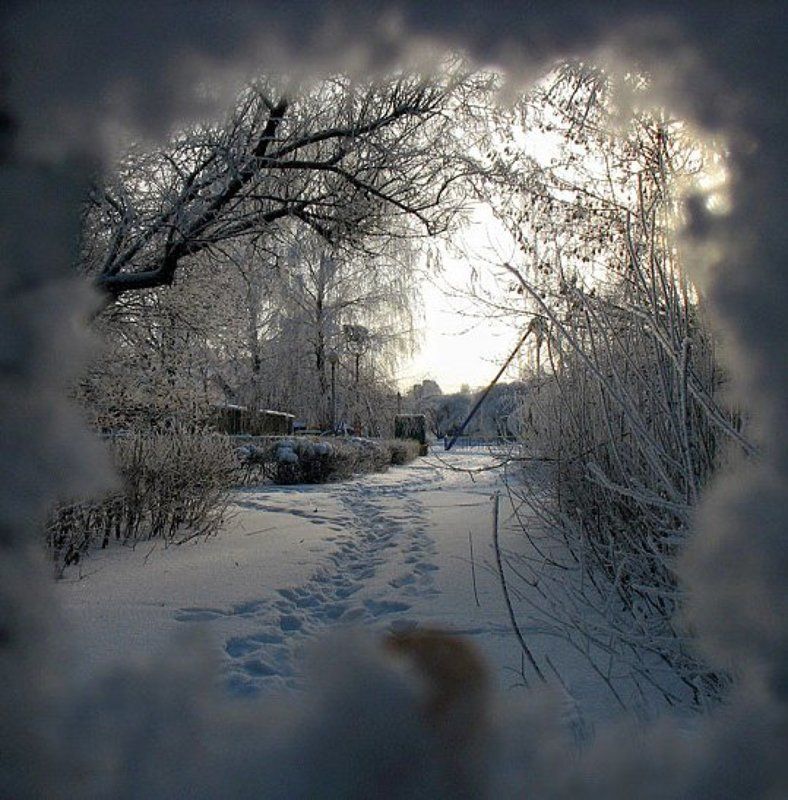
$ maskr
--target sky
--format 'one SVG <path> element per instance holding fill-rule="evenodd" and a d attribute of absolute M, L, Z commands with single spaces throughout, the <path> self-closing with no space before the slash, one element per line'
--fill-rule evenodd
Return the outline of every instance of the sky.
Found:
<path fill-rule="evenodd" d="M 477 274 L 477 284 L 493 296 L 502 297 L 500 285 L 506 286 L 510 281 L 495 281 L 496 265 L 506 261 L 515 261 L 515 250 L 511 237 L 486 204 L 478 203 L 470 214 L 466 227 L 456 235 L 453 249 L 445 245 L 441 247 L 442 274 L 425 283 L 423 291 L 424 317 L 420 326 L 421 348 L 413 357 L 402 364 L 397 377 L 400 389 L 405 390 L 426 378 L 436 381 L 444 392 L 457 392 L 464 383 L 473 388 L 487 385 L 516 345 L 523 331 L 514 327 L 511 320 L 498 320 L 486 310 L 466 297 L 458 297 L 467 291 L 473 270 Z M 525 151 L 544 166 L 557 154 L 558 140 L 556 135 L 536 129 L 526 132 L 512 131 Z M 501 380 L 518 378 L 516 359 Z"/>
<path fill-rule="evenodd" d="M 441 247 L 442 270 L 440 274 L 425 281 L 423 289 L 424 312 L 418 328 L 421 338 L 421 348 L 412 358 L 403 362 L 398 373 L 398 384 L 403 391 L 427 378 L 435 380 L 444 392 L 457 392 L 464 383 L 473 388 L 488 385 L 523 333 L 508 320 L 497 320 L 465 294 L 470 286 L 472 271 L 476 271 L 478 282 L 491 292 L 496 292 L 495 263 L 506 259 L 507 235 L 485 207 L 476 207 L 464 232 L 458 236 L 462 256 L 450 251 L 448 247 Z M 505 377 L 516 378 L 516 365 L 511 374 Z"/>

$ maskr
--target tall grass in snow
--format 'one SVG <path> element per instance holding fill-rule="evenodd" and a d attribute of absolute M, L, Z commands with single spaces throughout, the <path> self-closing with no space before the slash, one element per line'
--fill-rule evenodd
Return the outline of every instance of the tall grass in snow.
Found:
<path fill-rule="evenodd" d="M 531 385 L 520 410 L 524 436 L 523 459 L 546 466 L 549 481 L 511 480 L 518 524 L 533 545 L 528 555 L 509 553 L 510 564 L 529 591 L 522 593 L 535 615 L 588 658 L 625 707 L 644 702 L 649 692 L 669 703 L 702 706 L 720 696 L 729 678 L 707 668 L 695 648 L 693 632 L 683 619 L 684 591 L 674 571 L 677 557 L 692 530 L 694 512 L 706 486 L 733 453 L 754 452 L 745 435 L 743 414 L 732 406 L 716 340 L 701 294 L 684 271 L 675 233 L 686 220 L 685 190 L 720 172 L 720 153 L 694 140 L 684 125 L 659 113 L 635 115 L 626 131 L 612 125 L 609 81 L 603 73 L 576 64 L 563 71 L 537 95 L 546 132 L 563 137 L 550 167 L 526 161 L 515 183 L 524 201 L 507 219 L 519 252 L 517 266 L 504 265 L 511 290 L 529 312 L 534 355 Z"/>
<path fill-rule="evenodd" d="M 667 250 L 634 246 L 635 232 L 626 232 L 631 245 L 626 273 L 610 293 L 565 286 L 563 315 L 546 303 L 520 275 L 524 289 L 540 303 L 545 361 L 521 410 L 526 430 L 526 459 L 541 459 L 550 467 L 552 491 L 547 494 L 516 485 L 513 493 L 545 522 L 538 546 L 547 556 L 541 563 L 520 563 L 532 583 L 537 583 L 554 626 L 593 661 L 612 687 L 615 673 L 628 664 L 633 687 L 656 689 L 670 704 L 690 700 L 699 705 L 719 696 L 726 678 L 707 669 L 694 651 L 692 632 L 681 623 L 682 589 L 673 570 L 678 550 L 692 529 L 693 511 L 705 487 L 733 448 L 752 450 L 742 433 L 742 418 L 725 401 L 726 376 L 717 363 L 715 343 L 699 297 Z M 654 242 L 653 218 L 639 221 L 638 241 Z"/>
<path fill-rule="evenodd" d="M 176 426 L 165 430 L 133 431 L 110 441 L 110 452 L 120 480 L 117 490 L 101 497 L 64 501 L 53 509 L 46 526 L 46 539 L 59 575 L 68 566 L 79 562 L 82 556 L 92 548 L 105 547 L 111 542 L 132 543 L 154 539 L 172 542 L 215 533 L 223 523 L 237 468 L 237 461 L 230 440 L 223 435 L 211 434 L 185 426 Z"/>

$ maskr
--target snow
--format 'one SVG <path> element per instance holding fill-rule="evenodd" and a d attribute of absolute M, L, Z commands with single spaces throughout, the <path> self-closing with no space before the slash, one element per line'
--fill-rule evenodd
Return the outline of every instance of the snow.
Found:
<path fill-rule="evenodd" d="M 277 416 L 294 419 L 295 415 L 289 413 L 267 409 L 259 409 L 259 412 L 268 415 Z"/>
<path fill-rule="evenodd" d="M 138 675 L 136 690 L 97 695 L 70 737 L 57 738 L 60 719 L 47 705 L 49 668 L 63 670 L 46 632 L 54 616 L 50 593 L 25 546 L 38 535 L 38 511 L 61 496 L 93 491 L 109 470 L 65 401 L 84 339 L 71 320 L 91 316 L 87 293 L 76 285 L 71 252 L 83 183 L 95 171 L 90 156 L 100 158 L 111 87 L 127 86 L 127 122 L 143 135 L 163 135 L 195 108 L 192 70 L 174 69 L 187 52 L 192 63 L 241 65 L 252 41 L 254 55 L 291 52 L 332 74 L 350 60 L 366 71 L 428 35 L 436 48 L 460 45 L 482 63 L 511 63 L 515 82 L 561 53 L 585 54 L 612 41 L 621 56 L 638 56 L 659 82 L 656 92 L 706 131 L 731 139 L 733 211 L 728 215 L 694 214 L 689 235 L 694 265 L 731 347 L 728 364 L 738 396 L 747 398 L 762 420 L 763 462 L 737 471 L 706 495 L 698 520 L 698 531 L 679 569 L 689 591 L 688 613 L 702 647 L 721 665 L 735 664 L 743 676 L 726 709 L 703 720 L 701 746 L 690 749 L 669 725 L 637 735 L 614 729 L 578 763 L 551 735 L 550 710 L 531 705 L 515 742 L 521 749 L 508 792 L 491 792 L 494 797 L 785 797 L 788 780 L 779 743 L 785 736 L 785 626 L 786 374 L 784 227 L 782 221 L 785 138 L 782 134 L 784 45 L 777 3 L 757 15 L 744 5 L 723 15 L 709 3 L 666 5 L 663 18 L 642 18 L 643 5 L 629 2 L 614 16 L 603 5 L 547 4 L 527 15 L 519 4 L 504 4 L 484 15 L 452 4 L 406 5 L 400 34 L 382 48 L 368 17 L 391 22 L 376 4 L 368 4 L 368 15 L 339 15 L 336 41 L 313 36 L 324 21 L 295 3 L 238 25 L 238 14 L 184 16 L 178 4 L 151 6 L 143 16 L 135 5 L 96 4 L 87 27 L 82 6 L 15 4 L 15 49 L 11 54 L 9 104 L 29 161 L 5 166 L 2 222 L 6 228 L 3 341 L 10 379 L 3 420 L 4 448 L 2 601 L 5 609 L 3 679 L 5 796 L 219 797 L 416 796 L 407 789 L 429 787 L 420 763 L 406 748 L 412 728 L 400 722 L 408 691 L 390 692 L 373 657 L 351 663 L 377 702 L 347 708 L 354 725 L 343 731 L 313 725 L 307 747 L 265 747 L 270 731 L 289 733 L 281 718 L 262 713 L 245 725 L 217 724 L 216 713 L 204 724 L 202 741 L 194 738 L 205 689 L 181 667 L 168 682 L 162 669 Z M 344 749 L 334 759 L 367 778 L 373 768 L 387 778 L 409 756 L 416 786 L 375 782 L 338 783 L 314 744 L 318 738 Z M 270 774 L 283 760 L 296 785 L 276 784 Z M 384 733 L 372 727 L 370 708 L 386 722 Z M 255 39 L 263 29 L 277 48 Z M 33 163 L 53 164 L 54 170 L 30 170 Z"/>
<path fill-rule="evenodd" d="M 492 494 L 503 486 L 492 456 L 479 447 L 458 453 L 436 452 L 409 465 L 339 483 L 316 486 L 264 487 L 240 490 L 234 494 L 231 521 L 217 537 L 164 548 L 160 543 L 140 544 L 135 549 L 118 547 L 95 554 L 56 585 L 86 679 L 118 661 L 164 653 L 171 640 L 187 641 L 186 633 L 201 632 L 221 656 L 223 683 L 232 693 L 241 695 L 302 687 L 303 645 L 328 631 L 356 626 L 382 633 L 427 626 L 455 632 L 473 641 L 488 662 L 494 683 L 501 693 L 525 685 L 521 652 L 509 624 L 494 560 L 491 531 Z M 612 716 L 614 709 L 608 691 L 583 660 L 519 607 L 519 623 L 530 647 L 544 666 L 545 653 L 558 668 L 584 718 L 593 721 Z M 525 547 L 521 536 L 515 536 L 502 512 L 504 547 Z"/>

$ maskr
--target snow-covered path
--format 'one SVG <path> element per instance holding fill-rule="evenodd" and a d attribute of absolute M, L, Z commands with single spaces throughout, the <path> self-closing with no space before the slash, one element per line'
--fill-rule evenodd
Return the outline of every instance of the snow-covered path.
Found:
<path fill-rule="evenodd" d="M 220 655 L 226 685 L 236 694 L 299 686 L 300 651 L 312 638 L 338 626 L 353 625 L 383 631 L 430 625 L 469 636 L 485 655 L 500 688 L 522 685 L 522 654 L 509 624 L 494 563 L 491 535 L 491 495 L 502 486 L 500 472 L 489 469 L 494 460 L 485 452 L 444 454 L 440 452 L 389 472 L 321 486 L 263 487 L 237 492 L 232 520 L 218 537 L 179 546 L 141 545 L 98 553 L 86 562 L 81 577 L 73 573 L 56 586 L 86 675 L 109 662 L 152 656 L 182 635 L 201 631 Z M 589 671 L 564 644 L 548 637 L 523 614 L 519 624 L 538 658 L 548 651 L 592 717 L 605 716 L 607 702 Z M 501 516 L 508 545 L 523 546 L 523 537 L 506 534 L 506 513 Z"/>
<path fill-rule="evenodd" d="M 254 691 L 264 685 L 297 684 L 298 651 L 302 643 L 332 626 L 350 624 L 394 630 L 430 624 L 483 636 L 509 634 L 500 606 L 487 597 L 490 613 L 468 616 L 469 603 L 474 605 L 467 533 L 482 539 L 490 519 L 490 496 L 500 476 L 491 471 L 472 481 L 467 472 L 454 472 L 431 457 L 408 467 L 304 493 L 302 488 L 267 488 L 247 492 L 237 500 L 237 507 L 253 514 L 287 513 L 326 529 L 321 542 L 329 548 L 317 556 L 314 569 L 305 581 L 269 587 L 264 596 L 227 608 L 216 606 L 183 607 L 173 615 L 181 622 L 210 622 L 214 634 L 224 640 L 225 664 L 230 685 L 236 692 Z M 477 469 L 491 462 L 484 454 L 453 456 L 446 463 L 452 467 Z M 453 510 L 464 520 L 462 528 L 454 518 Z M 460 594 L 448 603 L 444 593 L 456 594 Z"/>
<path fill-rule="evenodd" d="M 330 548 L 318 558 L 310 577 L 301 583 L 276 585 L 273 598 L 267 590 L 265 596 L 228 610 L 220 607 L 188 607 L 177 610 L 175 618 L 182 622 L 211 621 L 217 634 L 223 638 L 231 686 L 242 691 L 255 690 L 262 683 L 294 682 L 294 655 L 301 641 L 337 624 L 367 624 L 414 625 L 423 620 L 404 618 L 405 613 L 439 593 L 434 585 L 436 545 L 429 533 L 430 516 L 419 498 L 420 492 L 437 490 L 442 482 L 442 471 L 422 465 L 405 468 L 380 478 L 370 477 L 302 495 L 298 488 L 255 490 L 237 502 L 239 508 L 262 515 L 272 512 L 301 515 L 307 523 L 327 526 L 327 533 L 321 539 Z M 238 627 L 238 616 L 245 618 L 243 628 L 252 627 L 250 632 L 234 634 Z"/>

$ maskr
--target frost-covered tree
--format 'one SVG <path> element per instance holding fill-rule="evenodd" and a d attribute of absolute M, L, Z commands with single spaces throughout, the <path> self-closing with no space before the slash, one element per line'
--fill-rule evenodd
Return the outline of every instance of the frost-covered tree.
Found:
<path fill-rule="evenodd" d="M 372 412 L 394 391 L 389 378 L 397 357 L 411 345 L 415 302 L 414 255 L 421 238 L 447 230 L 458 218 L 467 200 L 459 185 L 479 167 L 467 153 L 456 120 L 477 80 L 453 68 L 443 79 L 404 75 L 388 80 L 359 84 L 339 75 L 300 89 L 264 79 L 245 89 L 223 123 L 183 129 L 156 151 L 134 147 L 93 192 L 84 216 L 82 264 L 111 300 L 96 323 L 106 334 L 105 362 L 88 394 L 98 400 L 105 388 L 104 416 L 122 404 L 168 410 L 222 402 L 286 409 L 322 427 L 329 421 L 329 352 L 339 354 L 334 376 L 347 420 L 379 428 Z M 361 326 L 371 332 L 364 354 L 352 354 L 346 326 Z M 126 380 L 106 381 L 107 375 L 124 375 Z M 125 400 L 116 397 L 122 386 Z"/>
<path fill-rule="evenodd" d="M 462 199 L 453 191 L 456 182 L 470 171 L 452 118 L 462 100 L 465 77 L 458 75 L 441 80 L 408 75 L 387 81 L 359 83 L 339 75 L 308 87 L 287 86 L 281 81 L 261 79 L 245 89 L 223 122 L 182 129 L 163 147 L 152 151 L 136 146 L 121 160 L 116 171 L 97 184 L 85 213 L 84 262 L 99 287 L 113 298 L 134 291 L 172 285 L 180 266 L 250 234 L 260 234 L 281 221 L 297 222 L 331 242 L 359 245 L 379 235 L 390 236 L 395 219 L 402 235 L 433 234 L 446 228 Z"/>
<path fill-rule="evenodd" d="M 679 623 L 683 597 L 675 575 L 675 559 L 692 531 L 697 499 L 732 451 L 753 451 L 742 432 L 742 415 L 730 407 L 703 296 L 686 273 L 674 234 L 687 214 L 687 194 L 702 181 L 719 180 L 723 157 L 713 146 L 697 141 L 685 124 L 659 110 L 637 110 L 625 124 L 617 117 L 616 90 L 606 72 L 578 62 L 563 65 L 501 117 L 485 156 L 493 165 L 479 188 L 512 236 L 511 250 L 501 257 L 500 274 L 505 296 L 482 297 L 489 312 L 506 315 L 530 333 L 526 363 L 529 381 L 520 413 L 528 460 L 540 460 L 552 467 L 552 491 L 546 495 L 537 484 L 514 490 L 547 524 L 542 534 L 526 531 L 539 551 L 550 555 L 542 564 L 520 563 L 520 576 L 540 587 L 544 618 L 603 671 L 626 662 L 640 690 L 660 692 L 670 704 L 688 697 L 699 705 L 719 695 L 724 678 L 706 669 L 692 648 L 692 633 Z M 622 87 L 637 97 L 648 78 L 629 74 Z"/>
<path fill-rule="evenodd" d="M 322 236 L 301 237 L 290 240 L 284 253 L 277 255 L 278 270 L 270 281 L 276 312 L 276 329 L 266 343 L 267 362 L 260 382 L 269 402 L 284 405 L 317 424 L 324 425 L 328 422 L 332 377 L 341 415 L 347 419 L 353 416 L 369 417 L 366 396 L 375 385 L 379 389 L 388 384 L 398 357 L 410 347 L 412 340 L 412 315 L 418 300 L 412 257 L 406 242 L 377 243 L 377 252 L 356 253 L 352 248 L 328 247 Z M 363 340 L 356 334 L 363 330 Z"/>

